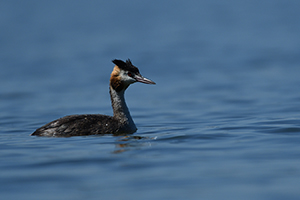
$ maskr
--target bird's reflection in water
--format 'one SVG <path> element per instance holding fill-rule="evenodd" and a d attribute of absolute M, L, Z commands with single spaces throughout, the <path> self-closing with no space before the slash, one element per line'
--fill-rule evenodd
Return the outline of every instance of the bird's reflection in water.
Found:
<path fill-rule="evenodd" d="M 117 140 L 118 144 L 116 144 L 116 150 L 115 150 L 111 153 L 115 153 L 115 154 L 124 152 L 130 150 L 134 148 L 134 149 L 147 146 L 151 146 L 151 142 L 148 140 L 152 140 L 156 138 L 137 136 L 123 136 Z M 141 140 L 145 140 L 145 142 L 141 142 Z"/>

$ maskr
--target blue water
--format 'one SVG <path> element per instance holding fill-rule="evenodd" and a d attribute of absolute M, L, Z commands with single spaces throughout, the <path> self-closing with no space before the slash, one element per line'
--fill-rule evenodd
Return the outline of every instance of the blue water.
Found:
<path fill-rule="evenodd" d="M 135 0 L 121 1 L 19 1 L 0 1 L 0 195 L 1 199 L 62 199 L 66 200 L 97 199 L 173 199 L 264 199 L 299 199 L 300 193 L 300 43 L 300 1 L 267 0 L 241 1 L 234 0 L 224 1 L 139 1 Z M 123 59 L 130 58 L 135 65 L 139 67 L 141 74 L 155 81 L 157 85 L 134 84 L 126 91 L 126 101 L 139 130 L 130 137 L 96 136 L 61 138 L 46 138 L 28 136 L 37 128 L 48 122 L 65 115 L 91 113 L 112 114 L 108 90 L 108 83 L 113 64 L 111 60 L 116 58 Z"/>

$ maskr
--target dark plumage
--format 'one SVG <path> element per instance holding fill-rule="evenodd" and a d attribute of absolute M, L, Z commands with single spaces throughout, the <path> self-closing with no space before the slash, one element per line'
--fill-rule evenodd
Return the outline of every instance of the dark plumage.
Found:
<path fill-rule="evenodd" d="M 32 135 L 45 136 L 62 136 L 66 137 L 75 136 L 94 135 L 99 134 L 114 134 L 120 132 L 119 128 L 120 128 L 118 120 L 111 116 L 96 114 L 88 114 L 86 115 L 74 115 L 66 116 L 62 118 L 55 120 L 43 126 L 35 131 Z"/>

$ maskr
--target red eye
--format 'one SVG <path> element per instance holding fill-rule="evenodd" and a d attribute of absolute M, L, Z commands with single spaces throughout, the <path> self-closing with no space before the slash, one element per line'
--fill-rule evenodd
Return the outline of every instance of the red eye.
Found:
<path fill-rule="evenodd" d="M 133 74 L 130 72 L 128 72 L 128 76 L 133 77 Z"/>

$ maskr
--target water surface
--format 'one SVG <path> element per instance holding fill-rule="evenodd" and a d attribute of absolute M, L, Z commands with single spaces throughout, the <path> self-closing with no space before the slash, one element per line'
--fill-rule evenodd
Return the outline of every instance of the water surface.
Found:
<path fill-rule="evenodd" d="M 7 199 L 149 199 L 298 199 L 300 179 L 300 99 L 299 86 L 300 42 L 299 1 L 253 1 L 249 2 L 233 1 L 184 1 L 143 2 L 132 0 L 107 2 L 97 1 L 1 1 L 0 6 L 0 68 L 0 156 L 0 197 Z M 140 68 L 141 74 L 155 81 L 158 85 L 152 86 L 137 83 L 131 86 L 126 93 L 126 100 L 139 131 L 130 136 L 96 136 L 61 138 L 45 138 L 28 136 L 37 128 L 54 119 L 71 114 L 93 113 L 112 114 L 108 91 L 108 81 L 113 65 L 110 61 L 115 58 L 129 59 Z"/>

